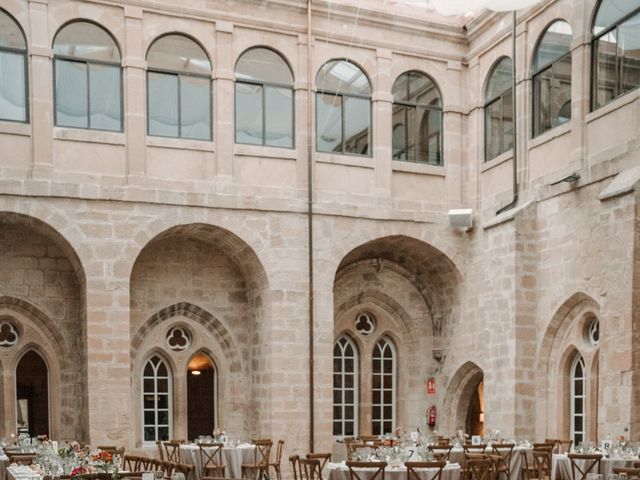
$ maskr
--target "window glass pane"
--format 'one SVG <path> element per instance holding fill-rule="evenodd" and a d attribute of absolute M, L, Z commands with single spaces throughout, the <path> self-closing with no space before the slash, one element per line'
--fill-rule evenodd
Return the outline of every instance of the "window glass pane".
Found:
<path fill-rule="evenodd" d="M 346 406 L 345 409 L 345 418 L 349 419 L 354 418 L 354 411 L 353 406 Z"/>
<path fill-rule="evenodd" d="M 159 428 L 158 429 L 158 440 L 166 441 L 169 440 L 169 428 L 167 427 L 161 427 Z"/>
<path fill-rule="evenodd" d="M 333 435 L 342 435 L 342 423 L 339 421 L 334 421 L 333 424 Z"/>
<path fill-rule="evenodd" d="M 600 38 L 596 43 L 596 97 L 594 103 L 594 107 L 598 107 L 604 105 L 617 95 L 616 88 L 617 75 L 616 69 L 617 32 L 613 31 Z"/>
<path fill-rule="evenodd" d="M 495 66 L 490 75 L 487 85 L 487 89 L 485 99 L 489 101 L 498 96 L 503 94 L 508 90 L 512 88 L 512 62 L 511 58 L 505 57 Z"/>
<path fill-rule="evenodd" d="M 338 374 L 334 374 L 334 388 L 341 388 L 342 386 L 342 375 Z"/>
<path fill-rule="evenodd" d="M 245 84 L 237 82 L 236 85 L 236 102 L 235 106 L 236 124 L 236 142 L 240 143 L 261 145 L 263 143 L 262 106 L 262 87 L 258 85 Z"/>
<path fill-rule="evenodd" d="M 152 392 L 154 388 L 154 383 L 153 379 L 144 379 L 143 384 L 143 388 L 144 392 Z M 145 376 L 147 375 L 146 368 L 145 370 Z M 146 367 L 149 368 L 149 366 Z"/>
<path fill-rule="evenodd" d="M 575 416 L 575 426 L 574 428 L 576 432 L 582 432 L 583 430 L 583 417 L 581 416 Z"/>
<path fill-rule="evenodd" d="M 394 83 L 392 91 L 394 98 L 394 102 L 405 102 L 415 104 L 441 106 L 441 99 L 439 90 L 436 84 L 427 76 L 419 72 L 412 71 L 402 74 Z"/>
<path fill-rule="evenodd" d="M 168 425 L 169 421 L 169 415 L 167 410 L 158 410 L 158 424 L 161 425 Z"/>
<path fill-rule="evenodd" d="M 90 22 L 84 22 L 80 21 L 69 24 L 61 29 L 56 36 L 53 48 L 54 54 L 90 60 L 95 60 L 116 63 L 120 63 L 120 54 L 117 45 L 107 31 Z"/>
<path fill-rule="evenodd" d="M 317 87 L 319 91 L 323 91 L 367 96 L 371 96 L 371 89 L 368 79 L 361 69 L 354 64 L 350 62 L 342 60 L 334 60 L 325 64 L 320 70 L 316 78 Z"/>
<path fill-rule="evenodd" d="M 27 121 L 26 97 L 25 60 L 24 55 L 10 52 L 0 52 L 0 118 L 8 120 L 19 121 Z M 0 20 L 2 17 L 2 12 L 0 12 Z"/>
<path fill-rule="evenodd" d="M 574 391 L 576 396 L 580 396 L 583 395 L 583 381 L 581 380 L 576 380 L 574 386 Z"/>
<path fill-rule="evenodd" d="M 150 425 L 154 424 L 155 420 L 155 412 L 153 411 L 145 411 L 144 414 L 144 422 L 146 425 Z"/>
<path fill-rule="evenodd" d="M 344 393 L 345 397 L 344 400 L 346 404 L 353 404 L 354 402 L 354 391 L 351 389 L 347 390 L 346 389 Z"/>
<path fill-rule="evenodd" d="M 118 67 L 95 64 L 89 64 L 90 112 L 90 127 L 95 129 L 112 130 L 117 131 L 121 130 L 121 83 L 120 68 Z"/>
<path fill-rule="evenodd" d="M 265 143 L 270 146 L 289 147 L 293 147 L 293 90 L 286 88 L 278 88 L 265 86 L 265 107 L 266 111 L 265 126 Z"/>
<path fill-rule="evenodd" d="M 164 378 L 162 378 L 157 380 L 157 389 L 158 393 L 167 393 L 168 391 L 168 379 Z"/>
<path fill-rule="evenodd" d="M 490 160 L 499 155 L 500 151 L 501 128 L 502 112 L 502 103 L 501 98 L 497 100 L 485 108 L 485 159 Z"/>
<path fill-rule="evenodd" d="M 571 57 L 564 57 L 563 59 L 555 63 L 549 68 L 536 75 L 533 80 L 534 136 L 535 136 L 570 120 L 571 112 Z"/>
<path fill-rule="evenodd" d="M 144 441 L 154 441 L 156 440 L 155 435 L 155 428 L 153 427 L 145 427 L 144 430 Z"/>
<path fill-rule="evenodd" d="M 418 111 L 416 107 L 406 109 L 406 116 L 407 122 L 406 126 L 407 132 L 407 160 L 414 162 L 417 161 L 419 154 L 420 137 Z"/>
<path fill-rule="evenodd" d="M 334 406 L 333 409 L 333 418 L 336 419 L 342 419 L 342 407 L 340 406 Z"/>
<path fill-rule="evenodd" d="M 272 50 L 265 48 L 252 48 L 244 53 L 237 62 L 236 67 L 236 80 L 249 80 L 287 85 L 293 85 L 293 77 L 289 66 L 281 56 Z"/>
<path fill-rule="evenodd" d="M 157 398 L 157 407 L 160 408 L 164 408 L 164 409 L 168 408 L 168 395 L 158 395 Z"/>
<path fill-rule="evenodd" d="M 177 137 L 179 133 L 178 128 L 178 79 L 177 75 L 172 75 L 152 72 L 148 72 L 148 123 L 149 135 L 153 135 Z"/>
<path fill-rule="evenodd" d="M 16 21 L 6 13 L 0 10 L 0 47 L 5 47 L 21 49 L 26 49 L 26 43 L 23 35 Z"/>
<path fill-rule="evenodd" d="M 334 404 L 341 403 L 342 403 L 342 391 L 338 389 L 334 389 L 333 394 L 333 398 Z"/>
<path fill-rule="evenodd" d="M 426 144 L 426 156 L 421 151 L 417 161 L 426 161 L 432 164 L 438 165 L 442 164 L 441 141 L 441 137 L 443 117 L 441 110 L 427 109 L 423 114 L 421 133 L 421 145 Z"/>
<path fill-rule="evenodd" d="M 347 97 L 343 97 L 344 105 L 344 114 L 345 152 L 356 154 L 365 155 L 369 155 L 370 121 L 370 100 L 366 99 Z"/>
<path fill-rule="evenodd" d="M 171 34 L 162 37 L 155 41 L 150 48 L 147 55 L 147 64 L 151 68 L 181 72 L 185 72 L 209 76 L 211 71 L 211 65 L 207 56 L 203 49 L 193 40 L 182 35 Z"/>
<path fill-rule="evenodd" d="M 144 398 L 143 404 L 143 408 L 148 409 L 156 408 L 155 407 L 155 396 L 153 395 L 145 395 Z"/>
<path fill-rule="evenodd" d="M 345 358 L 345 371 L 348 372 L 353 372 L 354 370 L 354 360 L 352 359 L 347 358 L 346 360 Z"/>
<path fill-rule="evenodd" d="M 342 126 L 341 97 L 333 95 L 323 94 L 317 94 L 316 113 L 317 117 L 316 122 L 316 142 L 317 150 L 321 152 L 342 152 Z"/>
<path fill-rule="evenodd" d="M 582 414 L 583 412 L 583 402 L 582 398 L 579 398 L 574 400 L 574 413 L 578 414 Z"/>
<path fill-rule="evenodd" d="M 505 152 L 511 149 L 513 144 L 513 124 L 512 120 L 513 116 L 513 105 L 512 101 L 513 97 L 511 91 L 503 97 L 503 109 L 502 116 L 503 120 L 502 124 L 503 126 L 501 150 L 500 153 Z"/>
<path fill-rule="evenodd" d="M 180 81 L 181 134 L 181 137 L 202 140 L 211 140 L 211 127 L 210 122 L 211 112 L 210 79 L 201 77 L 181 76 Z"/>
<path fill-rule="evenodd" d="M 622 94 L 640 87 L 640 13 L 619 26 L 619 55 L 621 59 L 622 67 L 621 89 L 620 94 Z"/>
<path fill-rule="evenodd" d="M 538 46 L 535 54 L 533 68 L 534 72 L 538 71 L 542 68 L 557 60 L 570 52 L 570 47 L 572 36 L 571 26 L 566 21 L 556 21 L 547 29 Z"/>
<path fill-rule="evenodd" d="M 87 79 L 86 64 L 82 63 L 60 60 L 55 60 L 55 81 L 56 125 L 70 127 L 88 128 L 88 116 Z"/>
<path fill-rule="evenodd" d="M 352 375 L 345 375 L 344 378 L 344 387 L 349 388 L 353 388 L 354 386 L 354 376 Z"/>
<path fill-rule="evenodd" d="M 611 26 L 619 20 L 640 7 L 637 0 L 603 0 L 600 5 L 594 24 L 594 34 L 597 34 Z"/>
<path fill-rule="evenodd" d="M 406 136 L 407 132 L 406 123 L 406 116 L 408 107 L 405 107 L 401 105 L 393 104 L 393 130 L 392 134 L 393 150 L 393 159 L 400 160 L 407 160 Z"/>
<path fill-rule="evenodd" d="M 345 422 L 345 428 L 344 435 L 348 436 L 352 436 L 355 435 L 354 430 L 354 422 Z"/>

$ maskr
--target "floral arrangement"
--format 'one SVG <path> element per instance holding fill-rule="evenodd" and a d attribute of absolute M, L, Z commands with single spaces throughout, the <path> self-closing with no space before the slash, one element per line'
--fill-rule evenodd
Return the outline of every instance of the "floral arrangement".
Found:
<path fill-rule="evenodd" d="M 80 457 L 83 451 L 79 443 L 75 441 L 68 445 L 69 446 L 58 448 L 58 455 L 63 458 Z"/>
<path fill-rule="evenodd" d="M 87 474 L 91 473 L 91 470 L 85 465 L 81 465 L 76 467 L 75 467 L 71 470 L 70 475 L 70 477 L 74 477 L 80 475 Z"/>
<path fill-rule="evenodd" d="M 118 465 L 114 461 L 114 456 L 110 452 L 106 451 L 98 451 L 91 455 L 91 465 L 97 470 L 106 473 L 110 473 L 115 476 L 118 472 Z"/>

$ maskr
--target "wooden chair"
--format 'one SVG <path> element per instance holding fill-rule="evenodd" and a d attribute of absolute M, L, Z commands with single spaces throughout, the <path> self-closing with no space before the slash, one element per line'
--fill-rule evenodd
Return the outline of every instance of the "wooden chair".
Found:
<path fill-rule="evenodd" d="M 161 462 L 161 470 L 163 473 L 163 477 L 166 479 L 171 479 L 174 467 L 175 464 L 171 462 L 166 461 L 162 461 L 164 462 Z"/>
<path fill-rule="evenodd" d="M 525 450 L 520 451 L 521 459 L 521 477 L 525 480 L 535 480 L 535 471 L 533 467 L 533 463 L 529 464 L 529 451 Z"/>
<path fill-rule="evenodd" d="M 104 446 L 96 446 L 97 449 L 102 451 L 106 451 L 112 454 L 115 454 L 116 450 L 116 446 L 108 445 L 110 446 L 106 446 L 102 445 Z"/>
<path fill-rule="evenodd" d="M 510 467 L 511 459 L 515 445 L 511 443 L 497 443 L 492 445 L 492 453 L 491 457 L 494 463 L 494 469 L 496 480 L 502 475 L 506 475 L 506 480 L 510 480 Z"/>
<path fill-rule="evenodd" d="M 158 440 L 156 442 L 157 449 L 158 447 L 159 457 L 161 461 L 164 461 L 164 454 L 162 444 L 162 442 Z"/>
<path fill-rule="evenodd" d="M 118 479 L 120 479 L 141 480 L 142 476 L 144 472 L 139 471 L 141 472 L 119 472 L 118 475 Z"/>
<path fill-rule="evenodd" d="M 299 463 L 301 477 L 301 480 L 322 480 L 322 476 L 320 462 L 318 459 L 299 458 Z"/>
<path fill-rule="evenodd" d="M 470 480 L 492 480 L 494 475 L 493 466 L 493 461 L 489 458 L 472 458 L 467 461 L 467 467 L 469 474 Z"/>
<path fill-rule="evenodd" d="M 132 472 L 140 472 L 140 464 L 141 460 L 140 457 L 131 455 L 125 455 L 123 458 L 123 467 L 125 471 Z"/>
<path fill-rule="evenodd" d="M 301 474 L 299 461 L 300 459 L 299 455 L 291 455 L 293 456 L 289 456 L 289 463 L 290 463 L 293 475 L 293 480 L 301 480 Z"/>
<path fill-rule="evenodd" d="M 487 444 L 472 445 L 474 444 L 465 444 L 464 443 L 463 448 L 465 454 L 484 454 L 487 448 Z"/>
<path fill-rule="evenodd" d="M 178 463 L 173 465 L 173 470 L 172 474 L 179 473 L 183 473 L 185 480 L 195 480 L 195 465 L 189 464 Z"/>
<path fill-rule="evenodd" d="M 14 453 L 8 455 L 9 459 L 10 464 L 16 463 L 14 464 L 29 466 L 33 464 L 36 458 L 36 454 Z"/>
<path fill-rule="evenodd" d="M 162 442 L 165 454 L 163 459 L 168 462 L 177 463 L 175 464 L 181 463 L 180 447 L 182 443 L 175 441 L 166 441 Z"/>
<path fill-rule="evenodd" d="M 269 470 L 272 466 L 275 471 L 277 480 L 281 480 L 281 461 L 284 443 L 284 440 L 279 440 L 276 450 L 276 457 L 274 461 L 269 463 L 268 468 L 267 474 L 269 475 Z"/>
<path fill-rule="evenodd" d="M 567 456 L 571 462 L 572 480 L 586 480 L 587 474 L 595 469 L 594 473 L 598 473 L 600 468 L 600 463 L 602 458 L 602 454 L 568 454 Z M 585 461 L 584 468 L 577 462 Z M 576 471 L 579 475 L 579 478 L 576 474 Z"/>
<path fill-rule="evenodd" d="M 380 440 L 379 436 L 375 435 L 362 435 L 360 436 L 360 440 L 362 443 L 371 442 L 375 442 Z"/>
<path fill-rule="evenodd" d="M 428 445 L 428 451 L 431 452 L 436 461 L 449 461 L 452 448 L 452 445 Z"/>
<path fill-rule="evenodd" d="M 352 460 L 354 458 L 354 454 L 359 450 L 365 448 L 369 448 L 371 447 L 363 443 L 350 442 L 346 444 L 347 448 L 347 458 L 348 460 Z"/>
<path fill-rule="evenodd" d="M 272 441 L 269 439 L 254 439 L 252 441 L 255 446 L 254 455 L 254 462 L 251 464 L 241 464 L 241 474 L 242 478 L 250 478 L 254 480 L 258 480 L 265 476 L 268 478 L 268 472 L 270 460 L 270 453 L 272 445 Z M 249 477 L 245 476 L 250 473 Z"/>
<path fill-rule="evenodd" d="M 321 472 L 322 472 L 326 464 L 326 463 L 331 461 L 332 454 L 330 453 L 308 453 L 306 456 L 307 459 L 314 459 L 320 461 L 320 468 Z"/>
<path fill-rule="evenodd" d="M 552 460 L 552 451 L 547 449 L 548 450 L 534 450 L 532 453 L 534 478 L 540 480 L 547 480 L 551 478 Z"/>
<path fill-rule="evenodd" d="M 225 477 L 225 466 L 222 459 L 222 453 L 223 443 L 212 443 L 210 444 L 199 444 L 199 453 L 202 466 L 202 472 L 204 477 Z"/>
<path fill-rule="evenodd" d="M 493 463 L 490 458 L 488 454 L 480 453 L 465 453 L 461 467 L 461 473 L 460 475 L 462 480 L 470 480 L 472 477 L 472 473 L 469 467 L 469 462 L 473 460 L 489 460 L 491 464 L 493 470 Z"/>
<path fill-rule="evenodd" d="M 640 468 L 620 467 L 613 467 L 612 470 L 614 474 L 618 474 L 619 475 L 623 473 L 627 475 L 628 478 L 636 477 L 640 477 Z"/>
<path fill-rule="evenodd" d="M 426 462 L 409 462 L 409 461 L 404 463 L 407 470 L 407 480 L 422 480 L 421 476 L 415 471 L 418 469 L 438 469 L 432 478 L 430 475 L 430 480 L 441 480 L 443 469 L 446 465 L 446 461 Z"/>
<path fill-rule="evenodd" d="M 446 446 L 450 445 L 450 439 L 447 437 L 439 436 L 435 438 L 436 445 L 441 446 Z"/>
<path fill-rule="evenodd" d="M 385 469 L 388 463 L 384 462 L 369 462 L 351 461 L 347 461 L 346 464 L 349 470 L 350 480 L 378 480 L 376 479 L 384 480 L 385 476 Z M 355 469 L 359 468 L 375 469 L 372 475 L 369 474 L 372 472 L 367 471 L 367 475 L 365 478 L 361 478 Z"/>

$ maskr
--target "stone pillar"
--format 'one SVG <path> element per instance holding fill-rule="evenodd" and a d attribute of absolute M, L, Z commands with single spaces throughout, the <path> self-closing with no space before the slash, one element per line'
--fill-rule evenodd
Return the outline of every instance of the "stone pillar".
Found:
<path fill-rule="evenodd" d="M 372 92 L 372 116 L 373 124 L 371 144 L 373 145 L 373 156 L 375 167 L 375 196 L 380 197 L 391 197 L 391 187 L 392 165 L 391 161 L 392 153 L 392 104 L 393 98 L 390 92 L 392 88 L 391 69 L 391 51 L 386 49 L 377 49 L 376 53 L 377 63 L 373 81 L 376 90 Z"/>
<path fill-rule="evenodd" d="M 460 94 L 462 90 L 461 79 L 462 66 L 460 62 L 450 60 L 447 64 L 447 80 L 448 86 L 447 91 L 450 96 L 447 100 L 447 105 L 443 105 L 443 157 L 443 164 L 446 169 L 446 184 L 447 198 L 451 207 L 468 207 L 472 205 L 464 205 L 462 183 L 463 163 L 462 159 L 463 147 L 463 112 Z M 475 157 L 472 161 L 476 161 Z"/>
<path fill-rule="evenodd" d="M 30 79 L 29 83 L 31 110 L 30 119 L 32 126 L 33 158 L 30 175 L 34 178 L 49 178 L 53 171 L 53 145 L 52 141 L 53 121 L 53 102 L 52 53 L 49 36 L 48 19 L 48 0 L 29 0 L 29 9 L 31 40 L 29 51 L 30 61 Z"/>
<path fill-rule="evenodd" d="M 223 191 L 219 193 L 224 193 L 230 186 L 233 181 L 233 170 L 235 137 L 234 124 L 234 68 L 233 27 L 232 23 L 220 21 L 216 23 L 216 53 L 215 74 L 214 101 L 215 110 L 214 117 L 215 121 L 214 136 L 216 147 L 216 164 L 215 175 L 216 185 Z M 208 172 L 214 173 L 213 169 Z"/>
<path fill-rule="evenodd" d="M 144 176 L 146 172 L 145 156 L 146 152 L 145 144 L 146 140 L 146 115 L 145 56 L 142 43 L 142 8 L 125 5 L 124 9 L 126 37 L 123 52 L 124 59 L 123 63 L 124 109 L 124 125 L 126 137 L 127 153 L 127 174 L 131 177 Z"/>
<path fill-rule="evenodd" d="M 313 79 L 310 86 L 307 81 L 307 59 L 308 61 L 307 48 L 308 42 L 312 40 L 305 35 L 298 35 L 298 64 L 296 69 L 297 75 L 295 79 L 294 89 L 295 95 L 295 123 L 294 127 L 295 133 L 295 145 L 297 153 L 296 169 L 297 177 L 297 186 L 300 190 L 300 195 L 306 195 L 306 188 L 308 181 L 308 150 L 311 143 L 313 133 L 309 134 L 308 125 L 309 111 L 308 102 L 309 96 L 314 94 L 307 89 L 313 88 Z M 310 124 L 311 129 L 316 124 L 313 120 Z M 311 97 L 312 103 L 315 99 Z"/>

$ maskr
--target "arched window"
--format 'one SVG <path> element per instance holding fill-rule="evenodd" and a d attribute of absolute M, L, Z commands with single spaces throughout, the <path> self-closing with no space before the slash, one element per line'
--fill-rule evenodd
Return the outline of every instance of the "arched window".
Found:
<path fill-rule="evenodd" d="M 236 64 L 235 103 L 235 139 L 237 143 L 293 148 L 294 108 L 293 75 L 286 61 L 277 53 L 267 48 L 257 47 L 243 53 Z"/>
<path fill-rule="evenodd" d="M 393 159 L 438 165 L 442 165 L 442 104 L 440 91 L 434 81 L 424 74 L 415 71 L 411 71 L 400 75 L 393 85 Z"/>
<path fill-rule="evenodd" d="M 37 352 L 30 350 L 19 360 L 16 370 L 17 418 L 17 433 L 26 433 L 32 436 L 44 434 L 49 434 L 49 387 L 48 369 L 44 360 Z"/>
<path fill-rule="evenodd" d="M 16 21 L 5 12 L 0 9 L 0 120 L 4 120 L 20 122 L 28 122 L 27 94 L 27 54 L 26 41 L 23 33 Z"/>
<path fill-rule="evenodd" d="M 533 137 L 569 121 L 571 113 L 570 107 L 571 93 L 571 54 L 570 47 L 572 35 L 571 28 L 567 22 L 560 20 L 554 22 L 547 28 L 538 45 L 533 58 Z M 569 108 L 564 107 L 568 104 Z"/>
<path fill-rule="evenodd" d="M 204 50 L 195 42 L 189 38 L 178 34 L 170 34 L 159 38 L 150 47 L 147 54 L 147 95 L 148 135 L 206 140 L 212 140 L 211 120 L 212 114 L 211 89 L 211 64 Z"/>
<path fill-rule="evenodd" d="M 372 366 L 372 435 L 381 435 L 392 432 L 395 430 L 396 407 L 396 356 L 395 349 L 391 341 L 386 338 L 381 338 L 376 344 L 373 351 Z"/>
<path fill-rule="evenodd" d="M 316 151 L 334 153 L 371 156 L 371 88 L 368 78 L 358 66 L 346 60 L 333 60 L 326 63 L 319 71 L 316 78 L 317 91 L 316 102 Z"/>
<path fill-rule="evenodd" d="M 488 161 L 509 150 L 513 147 L 513 121 L 512 60 L 508 57 L 504 57 L 494 66 L 490 74 L 486 85 L 485 100 L 485 161 Z"/>
<path fill-rule="evenodd" d="M 122 91 L 121 58 L 119 50 L 114 40 L 108 32 L 93 23 L 82 21 L 77 21 L 64 26 L 57 34 L 53 43 L 55 90 L 55 122 L 57 126 L 116 131 L 122 131 Z"/>
<path fill-rule="evenodd" d="M 358 352 L 352 341 L 347 336 L 343 336 L 334 344 L 333 359 L 334 365 L 333 396 L 333 406 L 334 410 L 333 421 L 333 436 L 357 436 L 359 432 L 358 425 L 358 393 L 359 383 L 358 360 Z"/>
<path fill-rule="evenodd" d="M 585 365 L 581 355 L 576 354 L 571 366 L 570 387 L 570 434 L 575 446 L 585 440 L 586 424 L 586 415 L 585 411 L 586 403 L 586 380 Z"/>
<path fill-rule="evenodd" d="M 143 409 L 143 442 L 150 442 L 169 440 L 171 431 L 172 409 L 172 402 L 171 373 L 165 362 L 159 356 L 155 355 L 145 364 L 143 371 L 143 387 L 142 391 Z"/>
<path fill-rule="evenodd" d="M 216 404 L 216 370 L 215 365 L 208 355 L 202 353 L 198 353 L 191 358 L 187 367 L 187 415 L 188 421 L 187 438 L 195 438 L 206 435 L 210 435 L 214 428 L 216 428 L 215 414 Z"/>
<path fill-rule="evenodd" d="M 592 52 L 593 56 L 592 93 L 592 109 L 599 108 L 615 98 L 639 87 L 640 83 L 640 16 L 640 3 L 632 1 L 602 0 L 597 10 L 593 26 Z"/>

